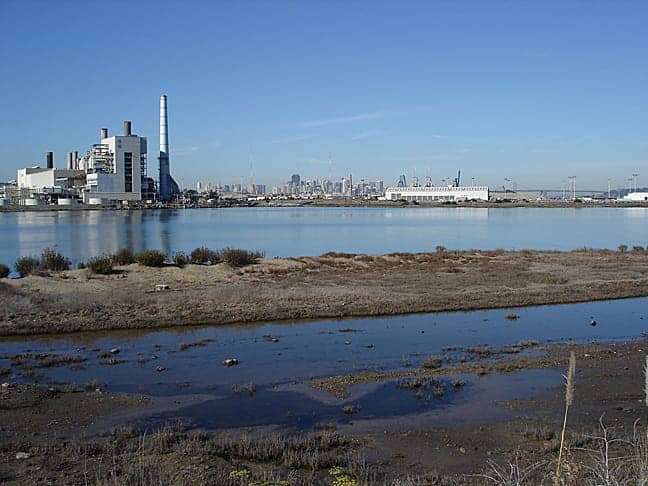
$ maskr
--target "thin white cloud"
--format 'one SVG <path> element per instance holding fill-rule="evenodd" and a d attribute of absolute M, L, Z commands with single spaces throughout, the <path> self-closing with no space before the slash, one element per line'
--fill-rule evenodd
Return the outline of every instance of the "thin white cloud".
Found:
<path fill-rule="evenodd" d="M 175 148 L 171 145 L 171 154 L 184 155 L 194 153 L 207 148 L 217 148 L 222 146 L 222 142 L 218 141 L 208 143 L 199 145 L 186 146 L 182 146 Z"/>
<path fill-rule="evenodd" d="M 290 143 L 304 141 L 313 139 L 319 136 L 318 134 L 305 134 L 299 135 L 291 136 L 284 138 L 272 140 L 271 143 L 275 144 Z"/>
<path fill-rule="evenodd" d="M 380 135 L 384 133 L 384 131 L 380 130 L 366 130 L 368 131 L 361 132 L 351 137 L 352 142 L 353 141 L 357 141 L 372 138 Z"/>
<path fill-rule="evenodd" d="M 308 121 L 300 123 L 297 126 L 304 128 L 325 126 L 350 123 L 361 121 L 377 119 L 383 118 L 388 116 L 411 113 L 432 108 L 428 106 L 422 106 L 418 107 L 386 110 L 379 110 L 371 112 L 342 116 L 326 118 Z"/>

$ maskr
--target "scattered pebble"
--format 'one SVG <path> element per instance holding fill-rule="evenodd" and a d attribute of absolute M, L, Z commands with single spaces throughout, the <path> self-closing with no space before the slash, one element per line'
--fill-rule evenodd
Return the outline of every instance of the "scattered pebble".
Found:
<path fill-rule="evenodd" d="M 16 453 L 15 457 L 17 460 L 21 460 L 28 459 L 30 456 L 30 454 L 26 452 L 19 452 L 17 453 Z"/>
<path fill-rule="evenodd" d="M 597 325 L 597 321 L 594 319 L 593 318 L 590 322 L 590 325 L 594 327 L 595 326 Z"/>
<path fill-rule="evenodd" d="M 228 367 L 231 366 L 237 365 L 239 364 L 239 360 L 235 358 L 228 358 L 223 361 L 223 365 L 228 366 Z"/>
<path fill-rule="evenodd" d="M 116 354 L 120 353 L 120 349 L 118 348 L 112 348 L 109 352 L 112 354 Z"/>
<path fill-rule="evenodd" d="M 166 371 L 166 368 L 161 366 L 158 366 L 156 369 L 157 372 L 161 372 Z"/>

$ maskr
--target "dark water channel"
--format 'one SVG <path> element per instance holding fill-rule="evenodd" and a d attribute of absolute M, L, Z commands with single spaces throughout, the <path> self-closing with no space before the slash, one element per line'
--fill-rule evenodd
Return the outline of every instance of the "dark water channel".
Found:
<path fill-rule="evenodd" d="M 443 394 L 402 388 L 397 381 L 356 385 L 347 399 L 341 400 L 310 387 L 310 379 L 371 370 L 382 371 L 416 368 L 430 355 L 443 356 L 447 363 L 458 360 L 462 351 L 447 352 L 448 347 L 466 348 L 485 344 L 495 348 L 512 345 L 525 340 L 538 340 L 541 344 L 570 340 L 582 342 L 635 339 L 648 330 L 648 298 L 577 304 L 467 312 L 410 315 L 367 319 L 328 320 L 250 325 L 180 328 L 151 331 L 117 331 L 23 338 L 6 338 L 0 341 L 0 366 L 11 368 L 10 381 L 69 382 L 82 386 L 90 380 L 99 380 L 112 392 L 142 393 L 155 397 L 175 397 L 202 396 L 201 400 L 147 418 L 153 422 L 181 418 L 206 428 L 243 427 L 269 425 L 304 428 L 326 422 L 344 423 L 370 421 L 423 420 L 427 425 L 461 421 L 506 418 L 510 412 L 496 403 L 509 399 L 524 398 L 541 389 L 561 384 L 560 370 L 530 370 L 508 374 L 479 377 L 472 375 L 443 378 L 436 386 L 442 388 Z M 28 363 L 39 363 L 38 355 L 81 357 L 84 362 L 45 367 L 34 366 L 31 376 L 11 358 L 21 354 L 26 355 Z M 229 358 L 239 359 L 237 366 L 224 366 L 223 361 Z M 451 382 L 454 378 L 463 381 L 464 385 L 455 389 Z M 520 316 L 515 321 L 505 318 L 511 312 Z M 342 411 L 345 406 L 352 407 L 353 414 Z M 537 353 L 536 347 L 522 353 Z M 594 318 L 597 326 L 589 325 Z"/>

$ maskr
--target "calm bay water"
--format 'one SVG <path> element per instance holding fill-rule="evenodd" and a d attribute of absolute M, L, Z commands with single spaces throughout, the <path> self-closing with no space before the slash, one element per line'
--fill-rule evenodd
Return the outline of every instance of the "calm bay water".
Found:
<path fill-rule="evenodd" d="M 519 249 L 523 248 L 568 250 L 580 247 L 615 248 L 621 243 L 648 245 L 648 208 L 583 208 L 579 209 L 511 208 L 230 208 L 225 209 L 152 210 L 148 211 L 77 211 L 0 213 L 0 261 L 10 265 L 18 256 L 39 253 L 45 246 L 53 247 L 77 261 L 125 247 L 134 249 L 157 248 L 167 251 L 189 250 L 201 245 L 216 247 L 230 246 L 264 250 L 269 257 L 277 256 L 319 255 L 331 250 L 375 254 L 399 251 L 429 251 L 439 244 L 451 249 L 494 248 Z"/>

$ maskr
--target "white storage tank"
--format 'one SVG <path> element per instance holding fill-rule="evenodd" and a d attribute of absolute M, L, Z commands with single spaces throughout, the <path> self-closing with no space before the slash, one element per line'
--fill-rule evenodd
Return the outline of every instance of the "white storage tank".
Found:
<path fill-rule="evenodd" d="M 102 198 L 92 197 L 88 199 L 88 204 L 91 205 L 103 205 L 104 203 L 103 199 Z"/>
<path fill-rule="evenodd" d="M 61 206 L 68 207 L 75 206 L 76 204 L 76 199 L 70 198 L 59 198 L 58 201 L 58 205 Z"/>
<path fill-rule="evenodd" d="M 41 204 L 39 199 L 33 198 L 26 198 L 25 200 L 24 198 L 23 204 L 24 206 L 28 206 L 32 207 L 34 206 L 38 206 Z"/>

